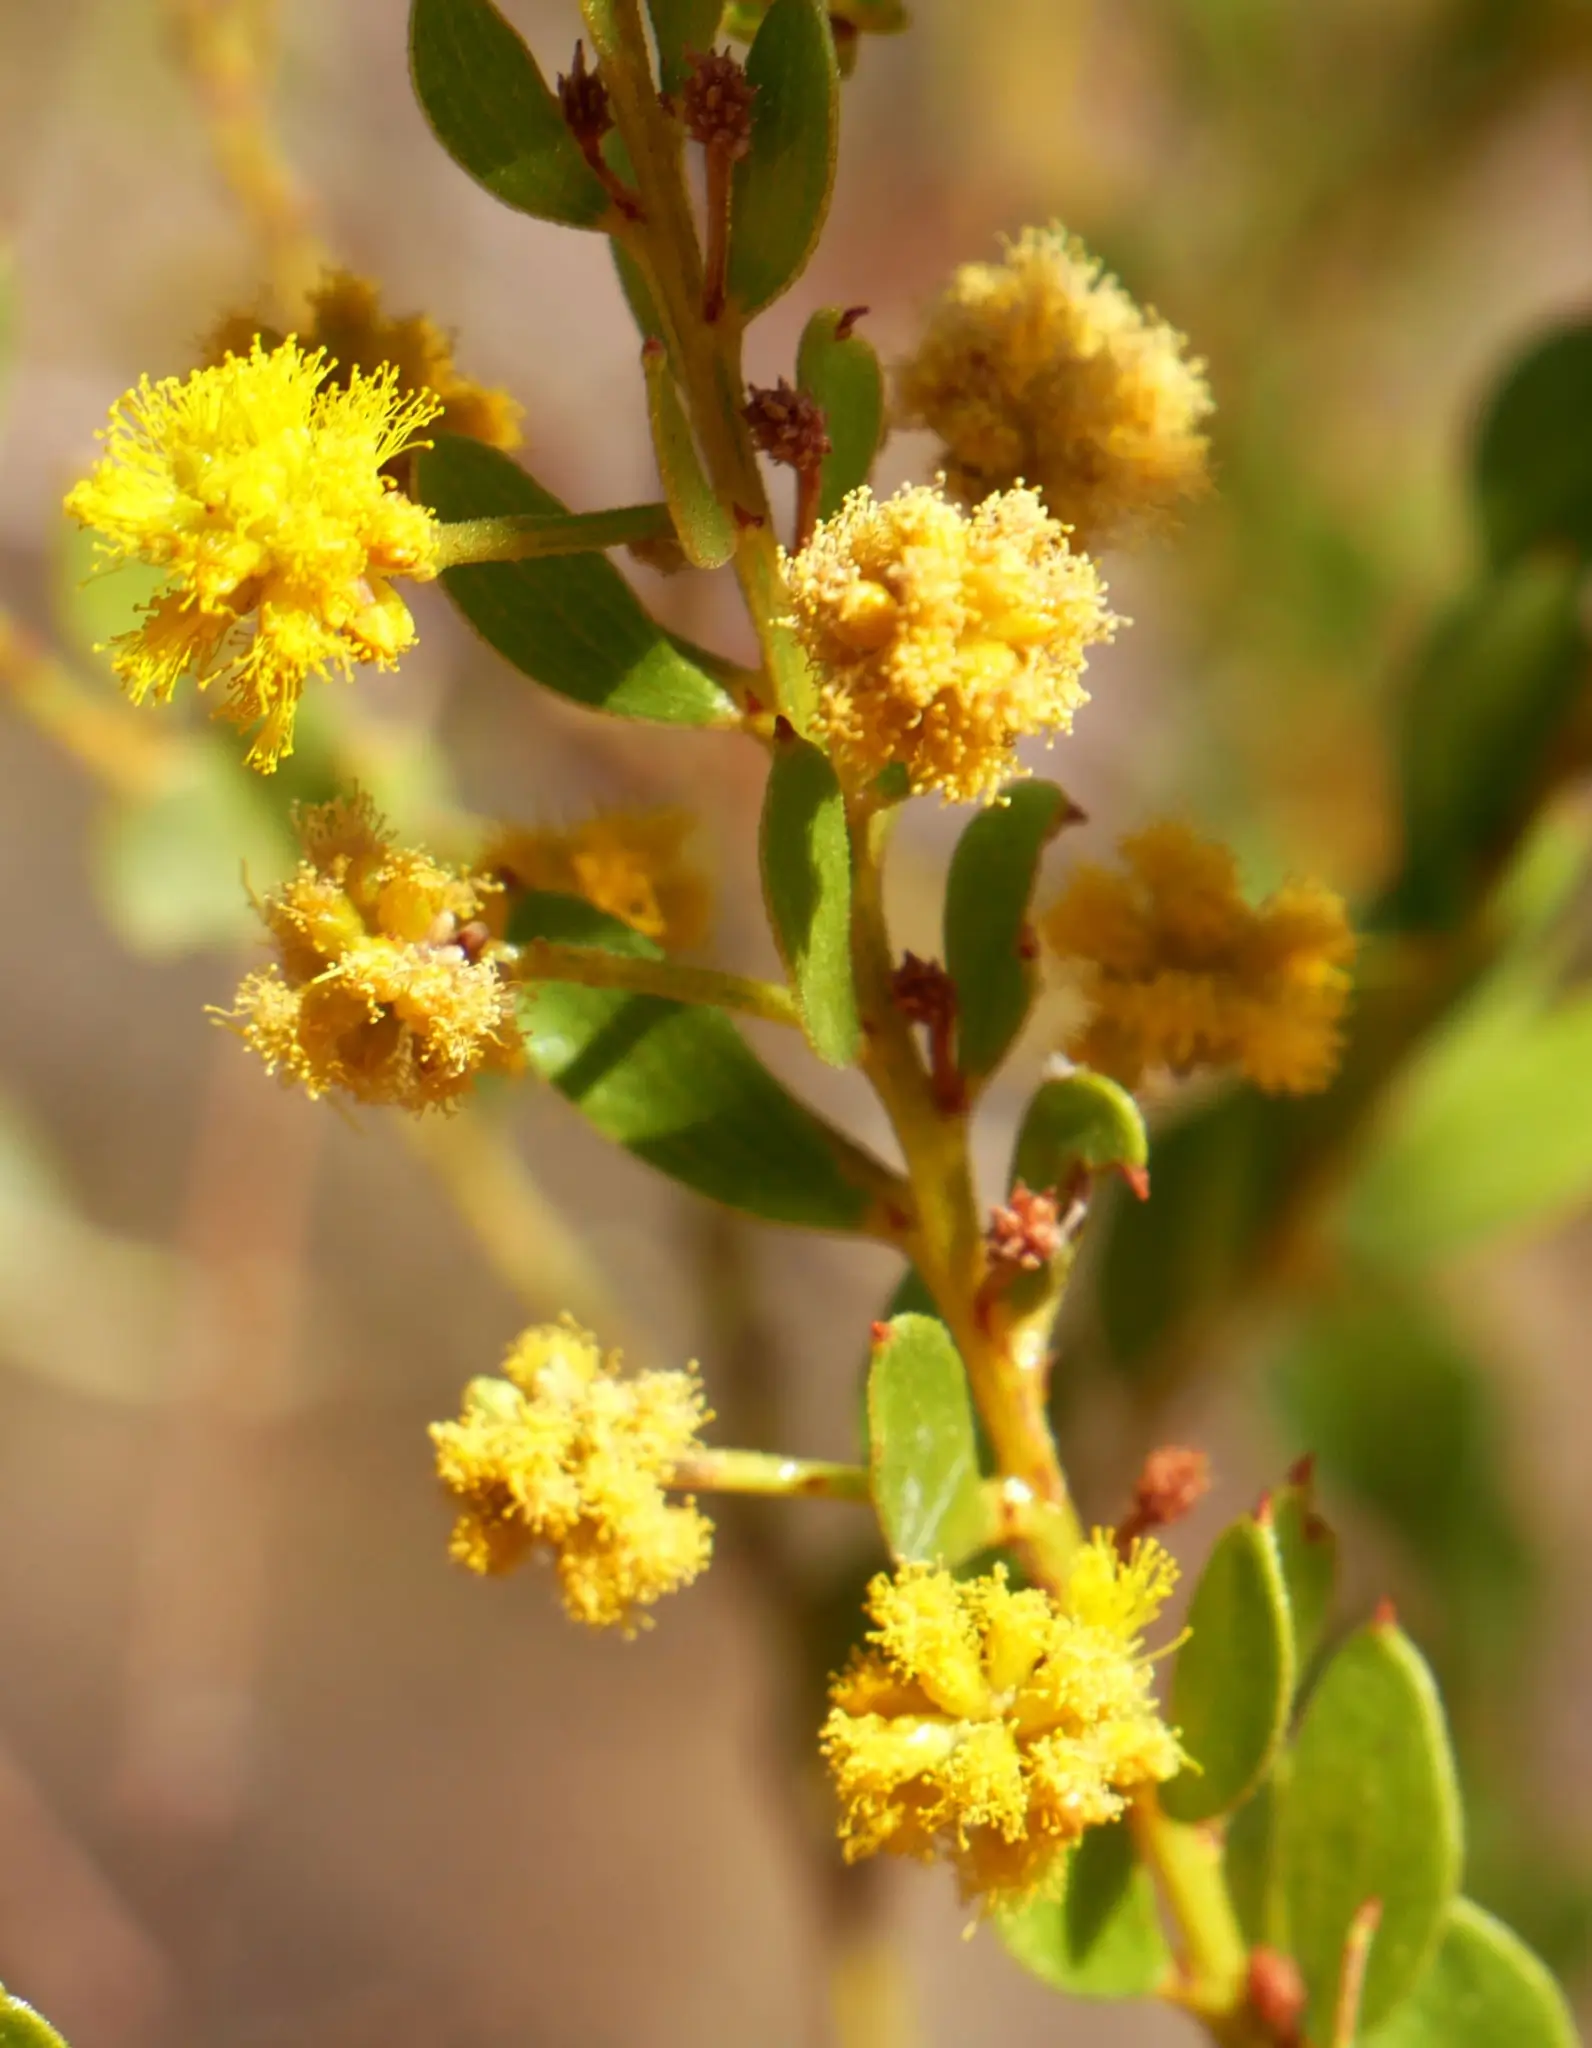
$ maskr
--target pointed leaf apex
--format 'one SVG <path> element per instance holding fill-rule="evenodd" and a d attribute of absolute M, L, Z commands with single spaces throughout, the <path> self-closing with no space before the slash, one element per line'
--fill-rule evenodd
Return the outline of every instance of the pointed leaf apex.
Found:
<path fill-rule="evenodd" d="M 1123 1178 L 1136 1198 L 1142 1202 L 1148 1201 L 1151 1191 L 1149 1170 L 1145 1167 L 1126 1165 L 1118 1166 Z"/>
<path fill-rule="evenodd" d="M 1256 1524 L 1263 1528 L 1272 1528 L 1274 1521 L 1273 1492 L 1268 1488 L 1260 1494 L 1253 1512 L 1253 1518 Z"/>
<path fill-rule="evenodd" d="M 1393 1630 L 1399 1626 L 1397 1608 L 1391 1597 L 1384 1596 L 1379 1602 L 1373 1614 L 1371 1627 L 1381 1630 Z"/>
<path fill-rule="evenodd" d="M 1302 1455 L 1287 1469 L 1286 1478 L 1289 1483 L 1301 1489 L 1308 1489 L 1313 1486 L 1316 1466 L 1316 1454 L 1312 1451 Z"/>

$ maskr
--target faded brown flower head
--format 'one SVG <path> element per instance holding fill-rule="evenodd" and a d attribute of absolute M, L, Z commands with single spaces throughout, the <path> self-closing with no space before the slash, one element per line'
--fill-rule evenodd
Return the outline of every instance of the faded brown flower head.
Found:
<path fill-rule="evenodd" d="M 749 400 L 742 410 L 758 449 L 772 461 L 800 470 L 816 470 L 832 450 L 823 409 L 811 395 L 792 386 L 783 376 L 774 387 L 749 387 Z"/>
<path fill-rule="evenodd" d="M 692 53 L 689 72 L 681 92 L 682 114 L 688 133 L 695 142 L 734 161 L 743 158 L 750 149 L 752 114 L 757 88 L 748 81 L 742 63 L 731 52 Z"/>

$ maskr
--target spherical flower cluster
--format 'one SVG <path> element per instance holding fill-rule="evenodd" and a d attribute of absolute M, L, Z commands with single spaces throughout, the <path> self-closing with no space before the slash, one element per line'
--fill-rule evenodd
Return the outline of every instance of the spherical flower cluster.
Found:
<path fill-rule="evenodd" d="M 685 854 L 695 820 L 685 811 L 661 809 L 647 812 L 600 813 L 571 828 L 505 827 L 488 839 L 479 866 L 504 884 L 504 907 L 522 890 L 577 896 L 672 951 L 689 951 L 706 938 L 711 907 L 708 884 Z"/>
<path fill-rule="evenodd" d="M 1307 1093 L 1326 1087 L 1337 1066 L 1355 942 L 1341 898 L 1313 883 L 1288 884 L 1254 908 L 1243 899 L 1234 855 L 1179 822 L 1158 823 L 1121 842 L 1125 873 L 1087 863 L 1075 868 L 1062 895 L 1040 922 L 1045 940 L 1076 972 L 1089 1016 L 1066 1049 L 1072 1057 L 1133 1087 L 1150 1068 L 1237 1067 L 1266 1092 Z"/>
<path fill-rule="evenodd" d="M 841 1803 L 841 1832 L 848 1861 L 882 1852 L 954 1864 L 964 1897 L 1001 1905 L 1034 1895 L 1058 1873 L 1060 1854 L 1086 1830 L 1119 1816 L 1134 1789 L 1174 1776 L 1183 1760 L 1175 1737 L 1157 1715 L 1141 1634 L 1176 1581 L 1174 1562 L 1152 1539 L 1135 1543 L 1124 1562 L 1107 1533 L 1098 1531 L 1079 1552 L 1062 1595 L 1009 1587 L 1004 1569 L 960 1583 L 940 1568 L 913 1564 L 876 1578 L 869 1589 L 870 1644 L 834 1682 L 822 1744 Z"/>
<path fill-rule="evenodd" d="M 104 458 L 66 497 L 67 512 L 98 533 L 110 561 L 140 560 L 166 570 L 166 581 L 137 626 L 111 643 L 112 663 L 135 701 L 168 699 L 185 674 L 202 688 L 218 678 L 229 692 L 223 714 L 241 727 L 257 727 L 247 759 L 267 771 L 291 748 L 295 707 L 309 675 L 363 664 L 390 667 L 415 638 L 413 619 L 387 579 L 436 574 L 436 528 L 430 514 L 397 491 L 381 466 L 408 447 L 440 408 L 429 393 L 400 397 L 395 371 L 351 375 L 343 388 L 329 386 L 330 364 L 290 341 L 154 385 L 146 378 L 112 408 Z"/>
<path fill-rule="evenodd" d="M 1065 532 L 1031 491 L 1016 489 L 988 498 L 969 518 L 932 487 L 913 487 L 881 502 L 859 489 L 785 567 L 797 631 L 820 678 L 817 724 L 841 775 L 862 784 L 894 764 L 904 767 L 913 791 L 940 790 L 948 800 L 990 799 L 1020 768 L 1013 748 L 1021 736 L 1069 731 L 1075 710 L 1088 699 L 1080 680 L 1088 646 L 1111 639 L 1118 625 L 1093 562 L 1070 551 Z"/>
<path fill-rule="evenodd" d="M 490 934 L 482 916 L 495 884 L 442 866 L 422 851 L 396 847 L 365 797 L 300 812 L 297 820 L 305 856 L 292 880 L 257 906 L 280 951 L 280 964 L 247 975 L 227 1019 L 272 1070 L 316 1096 L 335 1088 L 361 1102 L 416 1109 L 455 1105 L 481 1071 L 513 1069 L 519 1062 L 512 993 L 493 964 Z"/>
<path fill-rule="evenodd" d="M 682 1462 L 699 1449 L 698 1432 L 709 1416 L 695 1369 L 620 1376 L 618 1353 L 602 1354 L 594 1338 L 568 1319 L 525 1331 L 509 1350 L 501 1378 L 478 1378 L 466 1389 L 461 1418 L 431 1427 L 441 1482 L 460 1508 L 450 1552 L 458 1562 L 481 1574 L 507 1572 L 535 1548 L 552 1554 L 566 1610 L 577 1622 L 635 1633 L 641 1609 L 693 1580 L 710 1560 L 713 1527 L 690 1498 L 671 1503 L 664 1490 Z"/>
<path fill-rule="evenodd" d="M 441 407 L 435 422 L 441 430 L 508 451 L 520 445 L 523 408 L 506 393 L 463 376 L 454 364 L 450 338 L 425 314 L 396 317 L 383 312 L 376 284 L 344 270 L 329 270 L 307 297 L 309 318 L 299 338 L 306 350 L 323 349 L 330 360 L 327 388 L 346 388 L 356 373 L 374 377 L 391 365 L 400 398 L 429 393 Z M 230 314 L 220 322 L 206 344 L 206 361 L 219 365 L 229 355 L 247 356 L 256 342 L 269 351 L 282 346 L 287 336 L 248 314 Z"/>
<path fill-rule="evenodd" d="M 1213 405 L 1201 364 L 1186 357 L 1184 337 L 1139 307 L 1077 240 L 1056 228 L 1025 231 L 998 262 L 962 266 L 933 310 L 919 348 L 898 372 L 897 405 L 903 423 L 929 426 L 945 443 L 942 459 L 953 492 L 969 505 L 1022 479 L 1041 493 L 1051 514 L 1069 524 L 1078 547 L 1097 550 L 1164 521 L 1178 503 L 1207 489 L 1207 442 L 1200 427 Z"/>

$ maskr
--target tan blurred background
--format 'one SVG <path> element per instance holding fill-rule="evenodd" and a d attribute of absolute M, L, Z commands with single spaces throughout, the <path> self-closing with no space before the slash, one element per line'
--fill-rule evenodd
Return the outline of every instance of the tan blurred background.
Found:
<path fill-rule="evenodd" d="M 23 716 L 0 724 L 0 870 L 14 909 L 0 1012 L 0 1976 L 52 2014 L 76 2048 L 804 2048 L 828 2038 L 824 1922 L 881 1922 L 905 1955 L 917 2031 L 909 2039 L 1152 2046 L 1193 2039 L 1175 2017 L 1062 2005 L 1010 1966 L 987 1934 L 968 1941 L 940 1874 L 893 1873 L 882 1890 L 832 1888 L 820 1794 L 792 1782 L 785 1645 L 765 1598 L 770 1562 L 734 1525 L 719 1566 L 629 1645 L 577 1634 L 535 1577 L 481 1585 L 451 1571 L 423 1433 L 530 1313 L 582 1312 L 642 1358 L 699 1356 L 722 1409 L 734 1357 L 773 1365 L 785 1447 L 848 1456 L 859 1334 L 894 1280 L 874 1251 L 714 1223 L 529 1091 L 513 1108 L 516 1289 L 393 1119 L 346 1118 L 275 1090 L 206 1018 L 246 957 L 229 907 L 210 920 L 218 943 L 198 948 L 132 923 L 106 883 L 123 843 L 103 778 Z M 863 302 L 888 355 L 952 263 L 1029 221 L 1063 217 L 1211 358 L 1224 495 L 1178 547 L 1112 566 L 1138 627 L 1097 671 L 1064 777 L 1107 834 L 1175 801 L 1215 818 L 1264 864 L 1304 860 L 1368 889 L 1386 856 L 1379 683 L 1466 555 L 1459 485 L 1465 416 L 1503 355 L 1592 293 L 1592 45 L 1579 7 L 1469 0 L 918 0 L 913 34 L 864 49 L 830 233 L 811 274 L 757 331 L 754 375 L 787 370 L 801 319 L 818 304 Z M 62 625 L 59 500 L 111 398 L 141 373 L 182 372 L 223 307 L 261 304 L 262 253 L 220 175 L 161 0 L 0 0 L 0 223 L 15 261 L 17 355 L 4 422 L 0 598 L 36 637 L 29 659 L 59 647 L 110 698 Z M 651 495 L 634 341 L 600 244 L 497 207 L 432 142 L 407 90 L 402 0 L 284 0 L 275 108 L 308 222 L 335 258 L 380 279 L 393 310 L 425 309 L 460 335 L 460 362 L 527 406 L 527 458 L 544 481 L 583 506 Z M 763 962 L 753 866 L 758 757 L 733 741 L 606 728 L 539 695 L 467 638 L 439 601 L 401 678 L 360 684 L 360 739 L 426 785 L 425 749 L 444 748 L 471 810 L 572 821 L 689 792 L 720 892 L 720 951 L 737 965 Z M 1585 1723 L 1592 1703 L 1584 1274 L 1592 1229 L 1573 1219 L 1453 1275 L 1453 1292 L 1496 1335 L 1508 1379 L 1519 1493 L 1551 1581 L 1555 1648 L 1518 1685 L 1519 1739 L 1571 1831 L 1592 1824 Z M 1196 1555 L 1291 1448 L 1276 1441 L 1241 1381 L 1176 1419 L 1219 1445 L 1221 1483 L 1181 1547 Z M 924 807 L 899 894 L 903 938 L 928 945 L 950 819 Z M 1097 1402 L 1080 1486 L 1089 1509 L 1110 1513 L 1144 1448 Z M 568 61 L 574 0 L 510 0 L 550 74 Z M 722 592 L 680 584 L 651 593 L 702 635 L 734 633 Z M 230 907 L 237 865 L 205 841 L 208 897 Z M 857 1538 L 807 1509 L 820 1553 Z M 888 478 L 917 473 L 924 451 L 892 445 Z"/>

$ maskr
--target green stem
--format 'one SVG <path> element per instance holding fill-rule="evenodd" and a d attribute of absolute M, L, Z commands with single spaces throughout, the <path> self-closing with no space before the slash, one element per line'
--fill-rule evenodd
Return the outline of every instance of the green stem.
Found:
<path fill-rule="evenodd" d="M 710 1448 L 678 1466 L 669 1483 L 675 1488 L 767 1496 L 806 1497 L 864 1503 L 871 1500 L 870 1474 L 864 1466 L 793 1458 L 758 1451 Z"/>
<path fill-rule="evenodd" d="M 649 503 L 578 514 L 510 514 L 442 524 L 438 529 L 438 561 L 441 569 L 476 563 L 515 561 L 606 550 L 612 547 L 673 536 L 675 529 L 668 506 L 662 503 Z"/>
<path fill-rule="evenodd" d="M 1217 2039 L 1230 2042 L 1244 2037 L 1232 2030 L 1243 2024 L 1247 1977 L 1247 1950 L 1226 1886 L 1219 1839 L 1210 1831 L 1172 1821 L 1162 1810 L 1154 1787 L 1146 1787 L 1135 1796 L 1129 1815 L 1139 1855 L 1153 1876 L 1180 1938 L 1182 1979 L 1168 1997 L 1205 2021 Z"/>
<path fill-rule="evenodd" d="M 684 964 L 665 958 L 650 958 L 543 940 L 531 940 L 514 947 L 503 947 L 498 954 L 510 979 L 526 985 L 544 981 L 619 990 L 730 1011 L 789 1026 L 800 1026 L 799 1010 L 791 993 L 781 985 L 720 970 Z"/>

